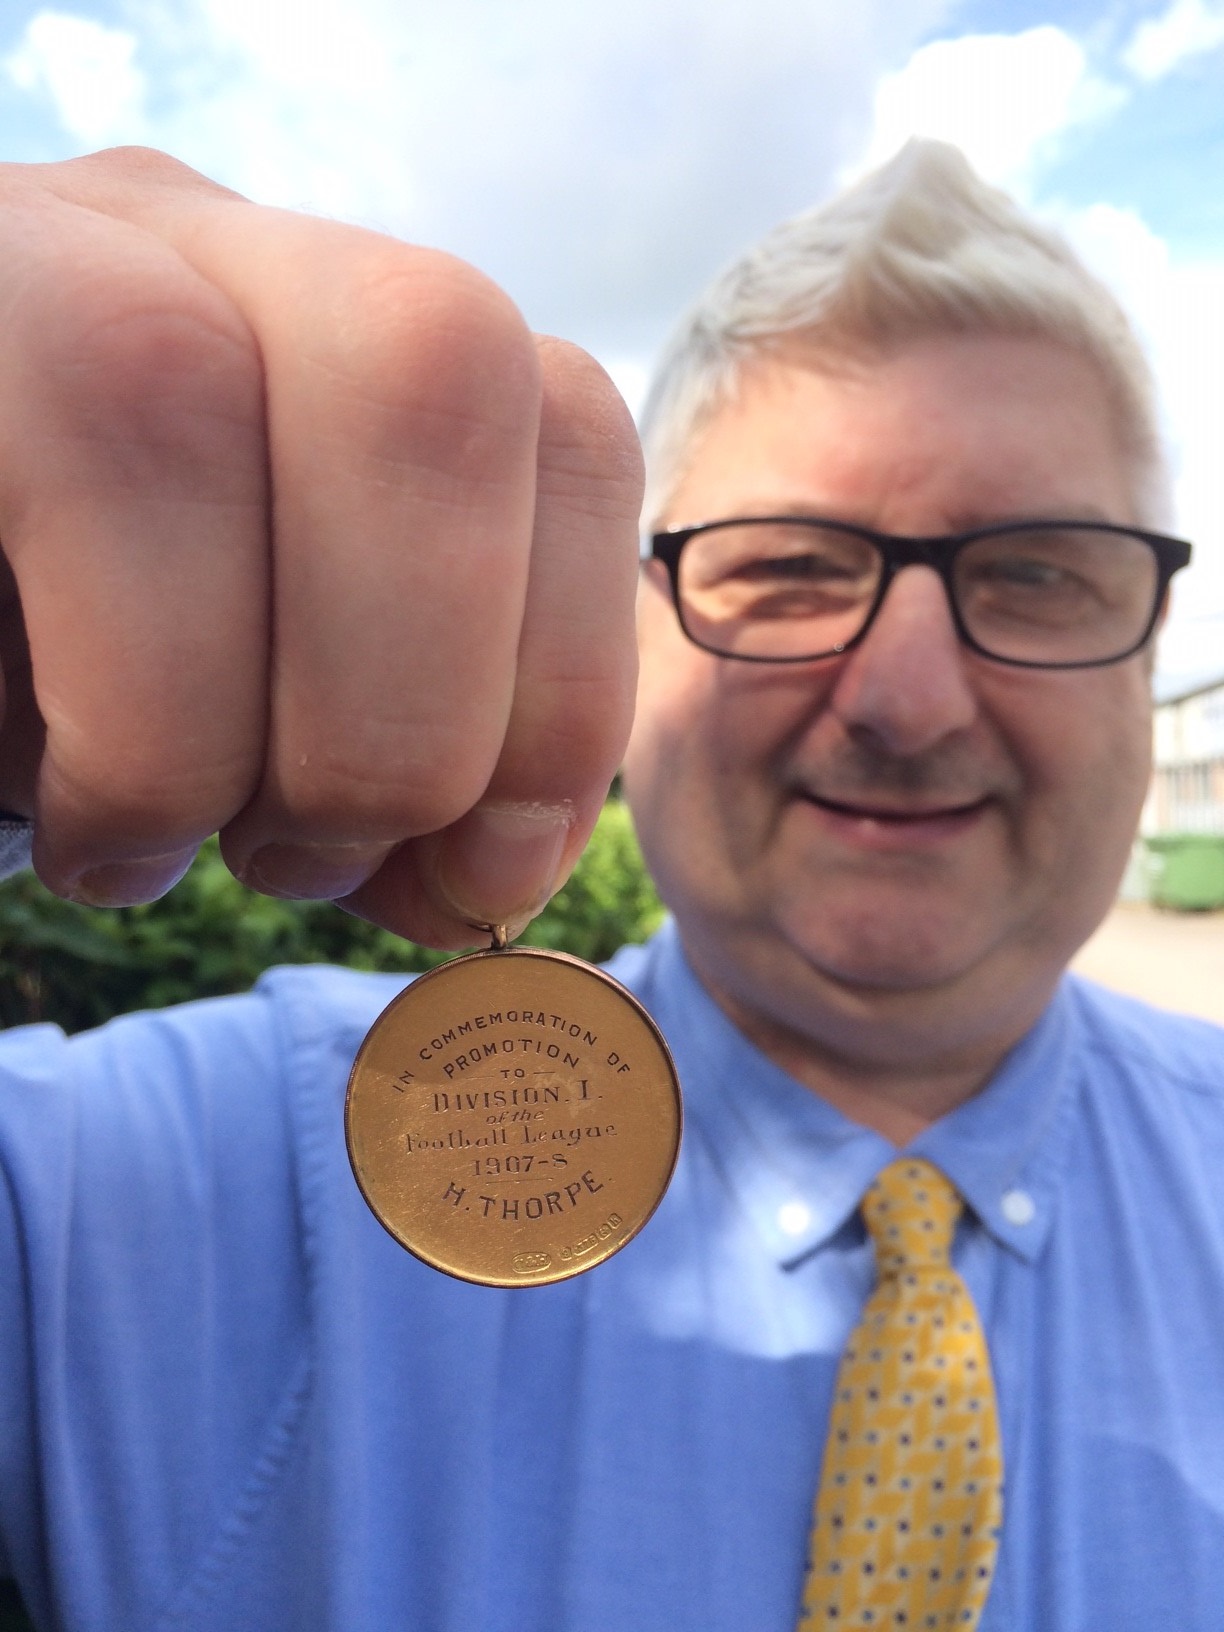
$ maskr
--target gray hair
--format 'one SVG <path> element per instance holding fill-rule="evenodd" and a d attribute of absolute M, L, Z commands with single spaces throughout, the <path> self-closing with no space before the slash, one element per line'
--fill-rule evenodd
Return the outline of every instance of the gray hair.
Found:
<path fill-rule="evenodd" d="M 653 523 L 667 508 L 699 433 L 718 410 L 732 400 L 748 365 L 770 354 L 836 358 L 882 356 L 910 342 L 943 334 L 1026 336 L 1054 340 L 1086 355 L 1098 366 L 1126 453 L 1133 467 L 1136 514 L 1145 525 L 1164 526 L 1170 509 L 1169 484 L 1150 371 L 1130 323 L 1112 294 L 1088 271 L 1060 235 L 1029 218 L 1007 195 L 982 182 L 956 147 L 932 140 L 911 140 L 893 159 L 832 200 L 781 225 L 716 279 L 679 327 L 661 356 L 641 418 L 648 473 L 645 518 Z"/>

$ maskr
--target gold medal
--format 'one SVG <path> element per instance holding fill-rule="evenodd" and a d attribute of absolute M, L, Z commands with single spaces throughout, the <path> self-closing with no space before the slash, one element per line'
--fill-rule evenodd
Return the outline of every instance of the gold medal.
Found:
<path fill-rule="evenodd" d="M 675 1166 L 681 1130 L 680 1088 L 667 1045 L 646 1011 L 616 980 L 572 956 L 529 948 L 507 950 L 503 931 L 494 930 L 494 948 L 457 958 L 419 977 L 391 1002 L 369 1031 L 352 1068 L 345 1105 L 349 1158 L 363 1195 L 379 1221 L 407 1250 L 434 1267 L 465 1280 L 498 1286 L 538 1285 L 565 1279 L 603 1262 L 640 1231 L 663 1197 Z"/>

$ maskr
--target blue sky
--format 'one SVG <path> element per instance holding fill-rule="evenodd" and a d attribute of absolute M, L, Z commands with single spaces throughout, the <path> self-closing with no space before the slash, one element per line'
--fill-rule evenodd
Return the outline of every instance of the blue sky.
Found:
<path fill-rule="evenodd" d="M 983 172 L 1058 223 L 1129 305 L 1155 361 L 1178 478 L 1179 526 L 1196 541 L 1200 559 L 1179 595 L 1161 663 L 1167 675 L 1224 667 L 1224 0 L 754 0 L 619 0 L 611 7 L 556 0 L 64 0 L 52 7 L 0 0 L 0 158 L 44 162 L 128 140 L 159 146 L 252 197 L 356 221 L 466 255 L 505 284 L 535 326 L 569 335 L 600 354 L 632 401 L 669 323 L 707 277 L 756 235 L 919 131 L 957 140 Z"/>

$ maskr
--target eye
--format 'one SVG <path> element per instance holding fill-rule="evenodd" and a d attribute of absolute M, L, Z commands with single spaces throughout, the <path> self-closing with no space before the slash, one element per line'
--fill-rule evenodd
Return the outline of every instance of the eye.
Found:
<path fill-rule="evenodd" d="M 823 582 L 851 580 L 858 576 L 848 563 L 826 554 L 809 553 L 761 557 L 743 562 L 734 575 L 743 578 L 776 582 Z"/>
<path fill-rule="evenodd" d="M 974 582 L 1018 589 L 1051 590 L 1068 587 L 1076 581 L 1076 575 L 1065 567 L 1050 560 L 1029 556 L 1013 555 L 973 564 L 971 575 Z"/>
<path fill-rule="evenodd" d="M 1120 570 L 1127 572 L 1133 559 L 1130 553 L 1092 534 L 1069 527 L 1044 530 L 1020 531 L 986 537 L 973 542 L 958 555 L 957 574 L 961 587 L 968 593 L 1019 604 L 1100 596 L 1105 583 Z"/>
<path fill-rule="evenodd" d="M 878 562 L 870 546 L 853 535 L 815 526 L 781 522 L 746 522 L 713 528 L 692 538 L 682 558 L 682 573 L 693 589 L 735 585 L 763 587 L 828 587 L 857 586 L 878 576 Z"/>

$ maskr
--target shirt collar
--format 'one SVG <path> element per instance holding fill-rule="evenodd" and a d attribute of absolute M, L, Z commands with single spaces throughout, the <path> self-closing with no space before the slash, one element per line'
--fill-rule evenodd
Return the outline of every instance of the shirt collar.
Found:
<path fill-rule="evenodd" d="M 1035 1261 L 1049 1235 L 1064 1172 L 1078 1085 L 1075 1008 L 1064 981 L 1036 1025 L 1007 1055 L 993 1078 L 978 1094 L 924 1131 L 908 1149 L 930 1160 L 947 1175 L 992 1236 L 1027 1262 Z"/>
<path fill-rule="evenodd" d="M 865 1188 L 899 1151 L 882 1136 L 854 1122 L 775 1066 L 735 1027 L 701 985 L 686 958 L 674 923 L 669 922 L 656 938 L 648 1003 L 673 1048 L 685 1096 L 689 1137 L 700 1138 L 773 1258 L 790 1267 L 823 1246 L 853 1218 Z M 1074 1007 L 1061 987 L 1049 1007 L 980 1093 L 923 1132 L 906 1150 L 930 1159 L 952 1180 L 989 1234 L 1025 1261 L 1034 1261 L 1048 1236 L 1063 1171 L 1075 1094 Z"/>

